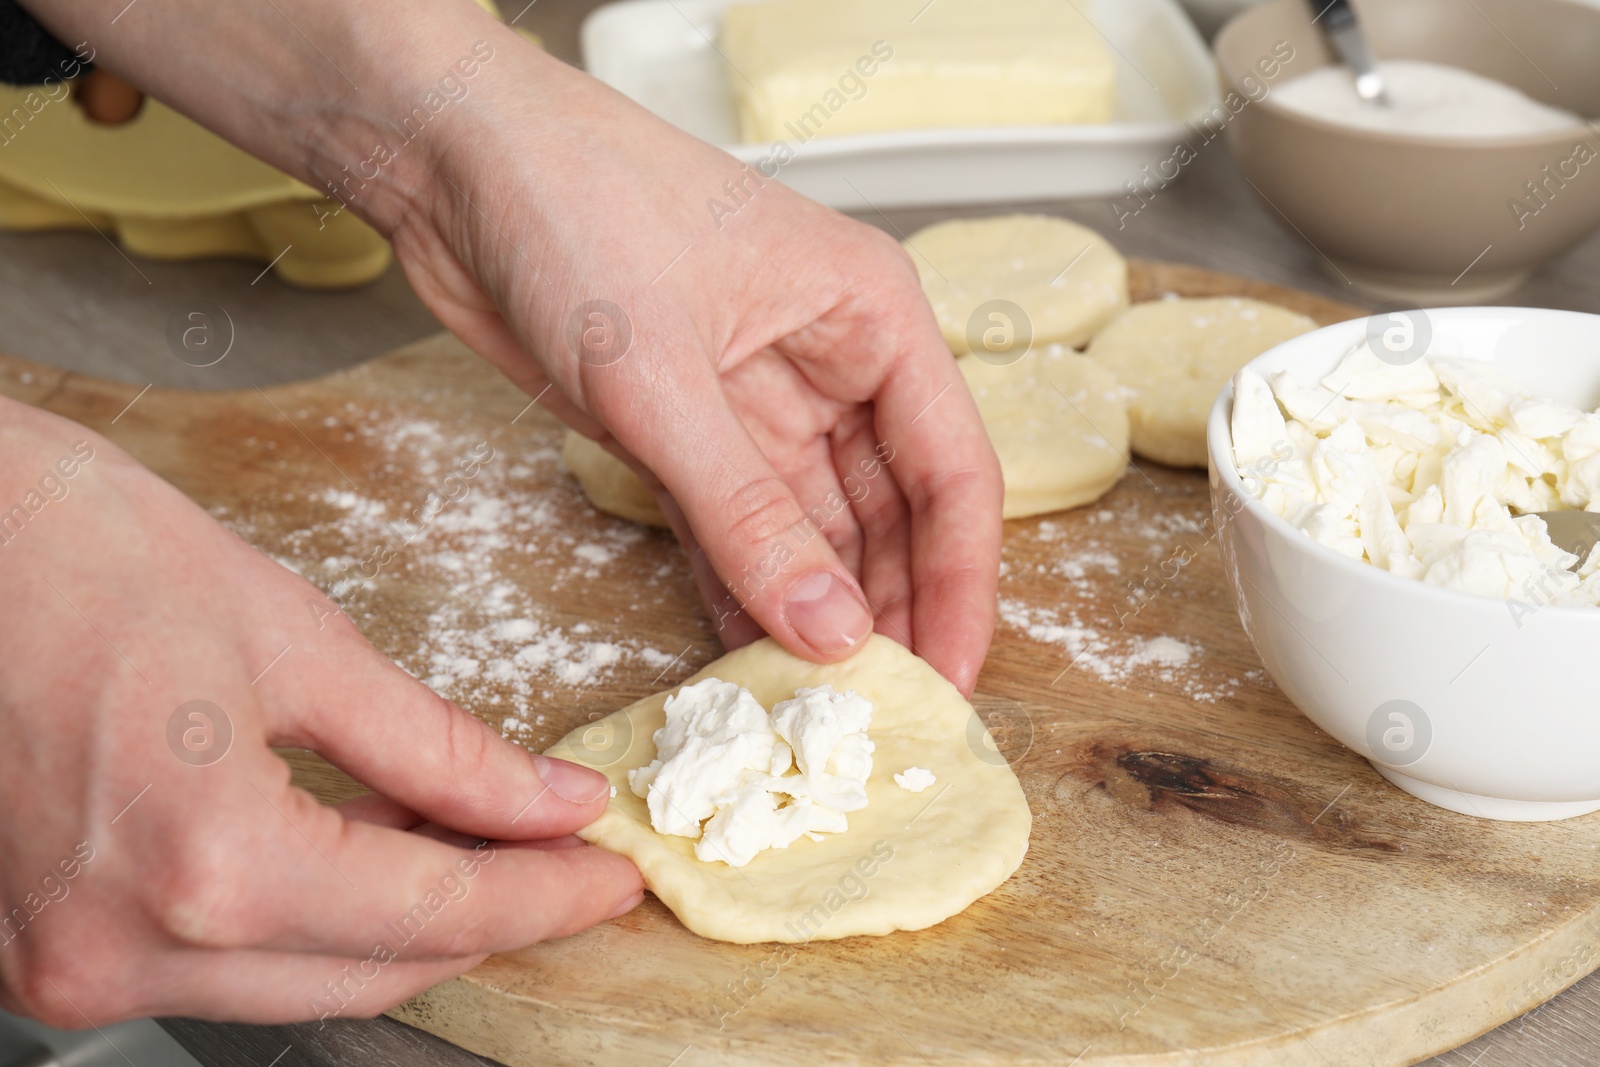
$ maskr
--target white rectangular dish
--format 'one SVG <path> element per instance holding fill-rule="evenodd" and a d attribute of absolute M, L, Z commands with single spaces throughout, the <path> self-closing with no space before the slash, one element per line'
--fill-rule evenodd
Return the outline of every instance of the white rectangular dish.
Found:
<path fill-rule="evenodd" d="M 1094 125 L 985 127 L 914 130 L 789 141 L 793 157 L 779 169 L 776 177 L 805 195 L 839 209 L 875 208 L 1125 195 L 1125 183 L 1141 181 L 1146 164 L 1152 168 L 1172 156 L 1175 145 L 1195 137 L 1188 125 L 1217 105 L 1219 94 L 1215 64 L 1196 30 L 1174 0 L 1075 0 L 1108 41 L 1117 69 L 1118 114 L 1112 123 Z M 586 70 L 664 119 L 752 165 L 774 158 L 774 145 L 740 143 L 726 63 L 714 46 L 727 0 L 621 0 L 596 9 L 584 22 L 580 38 Z"/>

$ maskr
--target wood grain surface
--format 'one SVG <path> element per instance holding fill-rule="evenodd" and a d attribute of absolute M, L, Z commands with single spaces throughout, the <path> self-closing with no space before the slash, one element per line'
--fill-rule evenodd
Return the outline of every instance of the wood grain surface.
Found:
<path fill-rule="evenodd" d="M 506 1064 L 756 1063 L 1407 1064 L 1456 1045 L 1536 1005 L 1590 970 L 1600 913 L 1593 817 L 1552 824 L 1493 824 L 1434 809 L 1402 794 L 1295 711 L 1265 676 L 1237 621 L 1208 532 L 1206 483 L 1202 475 L 1139 462 L 1100 505 L 1007 525 L 1002 622 L 975 701 L 1023 784 L 1036 818 L 1030 856 L 1008 884 L 943 925 L 920 933 L 801 945 L 788 951 L 707 942 L 688 933 L 656 902 L 578 936 L 501 956 L 397 1009 L 394 1016 Z M 392 440 L 353 429 L 428 419 L 526 462 L 498 488 L 510 498 L 533 493 L 558 511 L 555 532 L 626 545 L 593 577 L 574 582 L 546 553 L 508 553 L 487 563 L 536 598 L 547 621 L 680 653 L 667 666 L 631 659 L 593 685 L 548 688 L 539 706 L 546 721 L 517 734 L 530 748 L 687 674 L 719 653 L 674 543 L 593 513 L 548 454 L 561 430 L 453 340 L 441 337 L 314 383 L 238 393 L 150 392 L 9 360 L 0 362 L 0 390 L 97 428 L 279 558 L 307 560 L 325 549 L 302 536 L 325 520 L 318 500 L 350 490 L 404 510 L 429 490 L 430 474 L 395 464 Z M 401 567 L 385 573 L 350 608 L 378 648 L 404 661 L 431 612 L 459 597 L 451 583 Z M 1135 296 L 1240 294 L 1271 300 L 1329 322 L 1358 312 L 1327 300 L 1179 266 L 1135 263 Z M 299 781 L 327 800 L 360 788 L 312 756 L 290 753 Z M 518 710 L 489 686 L 469 708 L 499 728 Z M 1139 656 L 1163 637 L 1193 650 L 1181 667 Z M 1156 574 L 1154 595 L 1128 596 Z"/>

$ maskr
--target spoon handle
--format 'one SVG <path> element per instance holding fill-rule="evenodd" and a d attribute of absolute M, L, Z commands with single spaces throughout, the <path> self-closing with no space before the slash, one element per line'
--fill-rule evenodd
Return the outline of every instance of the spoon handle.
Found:
<path fill-rule="evenodd" d="M 1314 13 L 1314 21 L 1322 24 L 1328 33 L 1354 25 L 1356 21 L 1355 13 L 1347 0 L 1309 0 Z"/>
<path fill-rule="evenodd" d="M 1387 106 L 1390 102 L 1371 50 L 1353 9 L 1348 0 L 1308 0 L 1313 16 L 1313 22 L 1318 24 L 1334 49 L 1355 74 L 1356 90 L 1361 99 L 1371 104 Z"/>

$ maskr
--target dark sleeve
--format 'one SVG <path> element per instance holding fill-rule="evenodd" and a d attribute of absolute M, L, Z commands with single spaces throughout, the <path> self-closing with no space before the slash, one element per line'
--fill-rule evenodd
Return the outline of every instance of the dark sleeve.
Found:
<path fill-rule="evenodd" d="M 80 74 L 89 66 L 77 60 L 72 50 L 57 40 L 14 0 L 0 0 L 0 82 L 16 85 L 40 84 L 50 77 L 63 78 L 69 73 Z"/>

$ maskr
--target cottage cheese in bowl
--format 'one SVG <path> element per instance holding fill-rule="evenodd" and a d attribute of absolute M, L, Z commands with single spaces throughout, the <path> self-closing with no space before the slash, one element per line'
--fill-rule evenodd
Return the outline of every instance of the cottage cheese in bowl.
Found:
<path fill-rule="evenodd" d="M 1600 415 L 1521 392 L 1489 365 L 1476 360 L 1419 358 L 1397 363 L 1381 358 L 1370 338 L 1356 345 L 1323 380 L 1307 388 L 1287 370 L 1268 378 L 1247 367 L 1235 379 L 1231 428 L 1234 457 L 1249 489 L 1278 517 L 1338 553 L 1429 584 L 1526 605 L 1600 606 L 1600 547 L 1584 561 L 1554 545 L 1538 512 L 1600 508 Z"/>
<path fill-rule="evenodd" d="M 1504 820 L 1551 820 L 1600 811 L 1600 700 L 1587 667 L 1600 647 L 1596 560 L 1579 560 L 1551 545 L 1534 512 L 1595 506 L 1600 445 L 1600 316 L 1528 308 L 1459 308 L 1415 313 L 1426 327 L 1415 359 L 1374 348 L 1383 326 L 1356 319 L 1297 337 L 1254 359 L 1218 399 L 1207 427 L 1213 506 L 1222 561 L 1244 626 L 1270 675 L 1295 706 L 1402 790 L 1464 815 Z"/>

